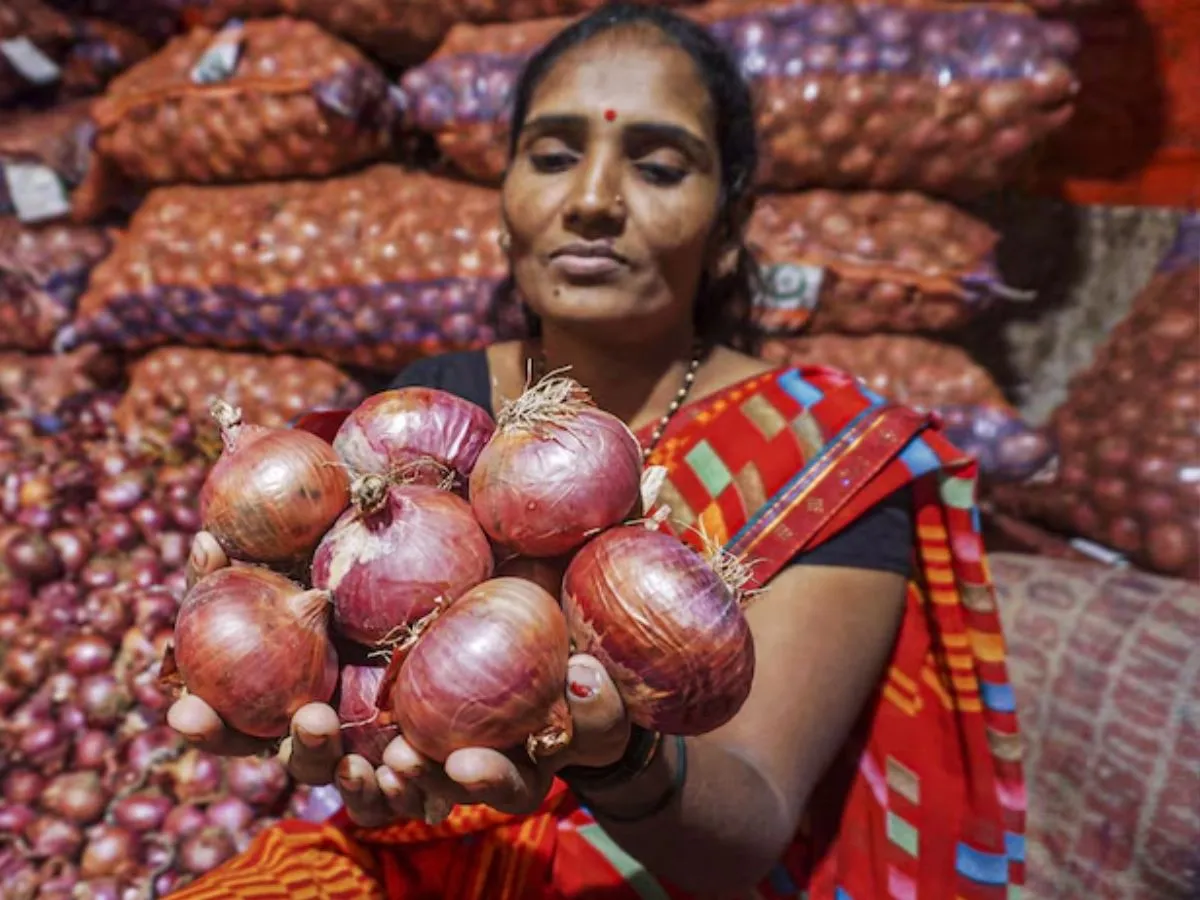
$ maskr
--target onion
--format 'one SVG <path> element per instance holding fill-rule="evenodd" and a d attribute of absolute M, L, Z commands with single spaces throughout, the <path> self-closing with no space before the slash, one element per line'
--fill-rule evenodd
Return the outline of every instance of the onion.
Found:
<path fill-rule="evenodd" d="M 289 564 L 308 557 L 326 531 L 337 520 L 349 502 L 349 478 L 330 445 L 308 432 L 241 425 L 239 412 L 217 400 L 213 411 L 221 426 L 225 449 L 213 468 L 200 493 L 200 511 L 205 530 L 210 531 L 231 559 L 264 563 Z"/>
<path fill-rule="evenodd" d="M 565 622 L 554 598 L 529 581 L 506 578 L 486 582 L 469 591 L 428 626 L 404 659 L 397 653 L 387 676 L 395 679 L 381 705 L 391 710 L 406 740 L 419 752 L 440 763 L 460 748 L 481 747 L 505 750 L 523 745 L 532 757 L 548 755 L 564 748 L 570 741 L 571 723 L 565 698 L 566 670 L 570 650 Z"/>
<path fill-rule="evenodd" d="M 5 803 L 0 803 L 0 835 L 17 836 L 23 835 L 25 831 L 38 817 L 33 808 L 24 804 Z"/>
<path fill-rule="evenodd" d="M 277 760 L 252 757 L 243 757 L 228 760 L 225 765 L 225 779 L 228 790 L 234 795 L 249 804 L 262 808 L 271 808 L 281 800 L 288 786 L 287 772 Z"/>
<path fill-rule="evenodd" d="M 188 689 L 209 704 L 228 725 L 254 737 L 269 738 L 287 735 L 292 714 L 309 702 L 329 702 L 338 678 L 337 653 L 328 635 L 329 595 L 326 591 L 305 591 L 285 577 L 257 567 L 227 567 L 204 578 L 185 597 L 176 622 L 173 660 Z"/>
<path fill-rule="evenodd" d="M 11 769 L 5 774 L 3 784 L 3 794 L 6 801 L 13 804 L 27 805 L 36 802 L 45 786 L 45 778 L 35 770 L 27 768 L 17 767 Z"/>
<path fill-rule="evenodd" d="M 86 677 L 81 681 L 77 690 L 77 699 L 86 717 L 87 723 L 95 728 L 112 727 L 118 723 L 130 706 L 130 699 L 112 675 L 105 673 Z"/>
<path fill-rule="evenodd" d="M 80 874 L 86 878 L 111 876 L 123 878 L 135 875 L 139 867 L 140 843 L 136 835 L 131 831 L 116 826 L 100 825 L 90 831 L 80 865 Z"/>
<path fill-rule="evenodd" d="M 69 672 L 77 676 L 97 674 L 106 671 L 113 658 L 113 647 L 99 635 L 78 635 L 66 643 L 60 653 Z"/>
<path fill-rule="evenodd" d="M 72 767 L 77 770 L 90 770 L 101 771 L 106 768 L 113 750 L 113 741 L 107 733 L 97 730 L 88 730 L 81 734 L 74 742 Z"/>
<path fill-rule="evenodd" d="M 15 577 L 36 585 L 52 581 L 60 576 L 63 570 L 62 561 L 55 547 L 43 534 L 33 530 L 27 530 L 8 541 L 5 548 L 3 562 Z"/>
<path fill-rule="evenodd" d="M 231 834 L 236 834 L 247 830 L 255 818 L 255 812 L 247 803 L 236 797 L 226 797 L 211 804 L 206 811 L 206 819 L 213 826 L 224 830 Z"/>
<path fill-rule="evenodd" d="M 236 848 L 231 838 L 223 829 L 209 827 L 184 838 L 179 847 L 179 864 L 184 871 L 198 875 L 204 874 L 216 868 L 236 854 Z"/>
<path fill-rule="evenodd" d="M 214 756 L 196 749 L 192 749 L 183 754 L 179 759 L 165 766 L 170 779 L 170 787 L 175 797 L 184 802 L 198 802 L 210 800 L 219 792 L 222 782 L 222 769 L 220 761 Z"/>
<path fill-rule="evenodd" d="M 48 784 L 42 795 L 42 804 L 44 808 L 70 822 L 80 825 L 86 825 L 98 821 L 104 813 L 109 800 L 97 774 L 93 772 L 73 772 L 59 775 Z"/>
<path fill-rule="evenodd" d="M 206 821 L 204 813 L 194 805 L 185 805 L 173 808 L 166 817 L 163 826 L 163 831 L 168 835 L 176 837 L 183 837 L 196 832 L 205 827 Z"/>
<path fill-rule="evenodd" d="M 26 838 L 35 857 L 75 858 L 83 844 L 83 836 L 78 827 L 66 821 L 44 814 L 26 828 Z"/>
<path fill-rule="evenodd" d="M 393 724 L 381 723 L 376 702 L 386 671 L 386 666 L 358 665 L 343 665 L 341 672 L 339 690 L 338 714 L 342 724 L 341 736 L 346 753 L 361 755 L 375 767 L 382 765 L 383 753 L 390 742 L 400 735 L 400 729 Z"/>
<path fill-rule="evenodd" d="M 172 799 L 156 791 L 140 791 L 118 799 L 113 805 L 111 812 L 112 821 L 120 827 L 136 833 L 154 832 L 160 830 L 172 808 Z"/>
<path fill-rule="evenodd" d="M 445 474 L 437 469 L 452 470 L 460 482 L 469 478 L 479 456 L 496 427 L 482 407 L 447 392 L 423 387 L 409 387 L 383 392 L 369 397 L 346 418 L 334 439 L 333 446 L 339 457 L 355 474 L 375 474 L 391 478 L 400 475 L 407 481 L 437 485 Z M 422 464 L 431 459 L 437 466 L 428 468 Z"/>
<path fill-rule="evenodd" d="M 639 506 L 642 455 L 636 438 L 621 420 L 596 408 L 584 390 L 570 378 L 552 377 L 544 379 L 499 413 L 497 431 L 478 460 L 470 480 L 470 500 L 476 516 L 490 538 L 524 556 L 553 557 L 580 546 L 591 535 L 620 522 Z"/>
<path fill-rule="evenodd" d="M 372 475 L 358 479 L 353 486 L 354 507 L 343 515 L 319 544 L 313 560 L 312 579 L 314 586 L 331 592 L 334 603 L 334 620 L 340 633 L 366 646 L 387 646 L 418 620 L 430 614 L 440 602 L 451 602 L 492 575 L 493 561 L 489 542 L 474 518 L 469 504 L 452 493 L 423 485 L 388 486 L 382 478 Z"/>
<path fill-rule="evenodd" d="M 556 598 L 560 596 L 564 573 L 570 561 L 570 557 L 562 557 L 545 559 L 529 557 L 515 556 L 499 564 L 496 570 L 496 577 L 511 577 L 520 578 L 533 582 Z"/>
<path fill-rule="evenodd" d="M 755 657 L 751 632 L 740 608 L 738 589 L 746 581 L 736 562 L 719 558 L 714 565 L 673 536 L 639 526 L 627 526 L 607 531 L 580 550 L 566 572 L 563 589 L 563 609 L 575 650 L 595 656 L 612 675 L 634 724 L 671 734 L 692 735 L 710 732 L 734 717 L 748 696 L 753 678 Z"/>

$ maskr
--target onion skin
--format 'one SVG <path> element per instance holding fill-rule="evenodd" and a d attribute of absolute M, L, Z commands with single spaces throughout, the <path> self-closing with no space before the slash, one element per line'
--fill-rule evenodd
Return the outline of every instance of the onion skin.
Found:
<path fill-rule="evenodd" d="M 582 545 L 590 536 L 627 518 L 640 505 L 640 481 L 643 469 L 642 454 L 636 438 L 622 421 L 580 399 L 542 400 L 537 393 L 547 380 L 527 391 L 511 408 L 518 408 L 532 395 L 525 409 L 535 405 L 543 418 L 532 424 L 519 413 L 502 413 L 498 430 L 481 455 L 470 478 L 470 499 L 477 519 L 493 540 L 526 557 L 552 557 L 562 555 Z"/>
<path fill-rule="evenodd" d="M 592 655 L 604 665 L 618 687 L 632 721 L 641 727 L 679 735 L 704 735 L 731 720 L 749 695 L 756 661 L 752 636 L 736 596 L 702 556 L 673 536 L 639 526 L 624 526 L 606 532 L 581 549 L 568 568 L 563 583 L 563 610 L 575 651 Z"/>
<path fill-rule="evenodd" d="M 385 749 L 401 733 L 398 725 L 382 723 L 376 703 L 387 667 L 380 665 L 350 665 L 342 666 L 337 711 L 342 724 L 341 734 L 345 753 L 361 755 L 374 767 L 381 766 Z"/>
<path fill-rule="evenodd" d="M 400 665 L 399 653 L 387 673 L 395 678 L 389 697 L 381 697 L 381 706 L 391 710 L 406 740 L 419 752 L 440 763 L 456 750 L 473 747 L 507 750 L 523 745 L 532 757 L 549 755 L 566 747 L 571 737 L 571 722 L 565 696 L 569 647 L 566 625 L 555 599 L 532 582 L 504 577 L 483 583 L 460 598 L 428 627 Z"/>
<path fill-rule="evenodd" d="M 565 571 L 570 561 L 570 557 L 546 558 L 539 558 L 516 556 L 505 560 L 496 567 L 495 577 L 509 577 L 520 578 L 534 583 L 556 598 L 560 597 Z"/>
<path fill-rule="evenodd" d="M 469 477 L 480 454 L 495 430 L 495 424 L 487 412 L 477 405 L 448 392 L 424 387 L 408 387 L 379 393 L 368 398 L 346 418 L 333 441 L 333 449 L 353 473 L 386 476 L 408 475 L 418 483 L 437 485 L 445 474 L 420 465 L 429 459 L 452 471 L 463 481 Z"/>
<path fill-rule="evenodd" d="M 382 486 L 381 506 L 367 513 L 354 506 L 339 519 L 317 548 L 312 565 L 312 584 L 333 594 L 335 626 L 342 635 L 364 646 L 381 647 L 396 641 L 402 630 L 431 613 L 440 601 L 449 603 L 491 576 L 494 564 L 491 547 L 466 501 L 448 491 L 421 485 Z M 369 476 L 365 481 L 383 482 Z"/>
<path fill-rule="evenodd" d="M 285 577 L 261 568 L 232 567 L 217 571 L 195 585 L 182 602 L 175 630 L 174 661 L 187 688 L 209 704 L 228 725 L 254 737 L 269 738 L 286 736 L 292 714 L 309 702 L 329 702 L 336 686 L 338 671 L 336 651 L 328 636 L 329 594 L 322 591 L 305 591 Z"/>
<path fill-rule="evenodd" d="M 288 565 L 308 558 L 316 545 L 349 504 L 349 478 L 332 448 L 319 438 L 305 431 L 265 428 L 236 424 L 223 427 L 225 450 L 214 465 L 200 493 L 199 506 L 204 529 L 212 533 L 230 559 L 269 564 Z"/>

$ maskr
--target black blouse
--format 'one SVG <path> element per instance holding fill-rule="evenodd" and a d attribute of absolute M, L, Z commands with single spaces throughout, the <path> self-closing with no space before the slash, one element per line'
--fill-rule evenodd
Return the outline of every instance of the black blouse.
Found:
<path fill-rule="evenodd" d="M 911 573 L 914 539 L 911 489 L 905 487 L 895 492 L 851 525 L 818 546 L 799 553 L 791 562 L 812 565 L 846 567 L 893 572 L 907 577 Z M 484 351 L 465 351 L 421 359 L 405 368 L 390 387 L 421 386 L 441 389 L 475 403 L 492 414 L 490 371 Z"/>

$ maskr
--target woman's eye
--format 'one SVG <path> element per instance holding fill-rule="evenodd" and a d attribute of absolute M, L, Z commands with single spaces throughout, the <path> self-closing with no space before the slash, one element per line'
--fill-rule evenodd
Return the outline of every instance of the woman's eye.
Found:
<path fill-rule="evenodd" d="M 571 154 L 564 152 L 541 152 L 530 154 L 530 160 L 536 172 L 551 173 L 563 171 L 571 166 L 575 159 Z"/>
<path fill-rule="evenodd" d="M 687 174 L 687 170 L 674 166 L 649 162 L 642 162 L 637 164 L 638 169 L 649 183 L 661 186 L 669 186 L 676 185 L 683 181 Z"/>

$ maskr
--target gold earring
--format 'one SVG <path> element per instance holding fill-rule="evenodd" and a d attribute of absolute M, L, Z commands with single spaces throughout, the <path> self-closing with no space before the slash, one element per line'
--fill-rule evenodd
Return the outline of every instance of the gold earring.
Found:
<path fill-rule="evenodd" d="M 501 230 L 498 235 L 497 240 L 499 246 L 502 251 L 506 253 L 511 249 L 511 234 L 506 230 Z"/>

